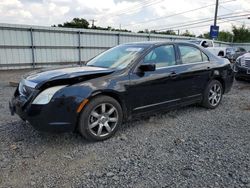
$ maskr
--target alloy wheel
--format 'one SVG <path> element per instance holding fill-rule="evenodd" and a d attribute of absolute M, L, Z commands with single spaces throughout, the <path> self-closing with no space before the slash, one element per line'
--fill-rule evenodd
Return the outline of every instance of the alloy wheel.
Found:
<path fill-rule="evenodd" d="M 222 94 L 222 90 L 220 86 L 221 85 L 215 84 L 210 88 L 209 92 L 209 96 L 208 99 L 209 99 L 209 103 L 213 106 L 217 106 L 219 103 L 221 99 Z"/>
<path fill-rule="evenodd" d="M 113 105 L 109 103 L 102 103 L 94 108 L 91 112 L 88 119 L 88 127 L 91 133 L 96 136 L 99 137 L 104 137 L 110 134 L 114 130 L 117 125 L 119 116 L 118 117 L 118 112 L 114 105 Z"/>

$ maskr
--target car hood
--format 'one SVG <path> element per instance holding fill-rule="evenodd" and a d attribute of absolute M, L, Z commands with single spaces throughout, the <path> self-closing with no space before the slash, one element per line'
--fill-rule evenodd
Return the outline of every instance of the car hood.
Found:
<path fill-rule="evenodd" d="M 248 52 L 241 56 L 242 57 L 243 57 L 247 59 L 250 59 L 250 53 Z"/>
<path fill-rule="evenodd" d="M 106 75 L 111 73 L 115 71 L 112 69 L 103 68 L 99 67 L 83 66 L 78 66 L 76 67 L 68 67 L 45 70 L 41 70 L 32 72 L 25 75 L 24 74 L 24 79 L 29 86 L 34 88 L 38 88 L 44 85 L 45 83 L 50 85 L 71 84 L 72 84 L 90 79 Z"/>

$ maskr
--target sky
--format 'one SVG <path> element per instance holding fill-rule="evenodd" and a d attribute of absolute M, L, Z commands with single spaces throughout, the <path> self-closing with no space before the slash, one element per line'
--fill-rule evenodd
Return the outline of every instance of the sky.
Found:
<path fill-rule="evenodd" d="M 96 20 L 95 25 L 106 27 L 108 26 L 136 31 L 147 29 L 152 30 L 157 30 L 161 31 L 171 29 L 183 33 L 187 29 L 192 33 L 198 35 L 209 31 L 209 25 L 213 24 L 213 20 L 215 8 L 215 0 L 0 0 L 0 23 L 22 24 L 48 26 L 55 25 L 69 21 L 76 17 L 83 18 L 90 22 L 92 19 Z M 219 0 L 218 18 L 218 25 L 220 26 L 220 30 L 230 31 L 233 24 L 234 25 L 239 26 L 243 24 L 250 28 L 250 19 L 246 19 L 250 16 L 250 0 Z M 191 25 L 194 23 L 198 23 L 195 25 Z"/>

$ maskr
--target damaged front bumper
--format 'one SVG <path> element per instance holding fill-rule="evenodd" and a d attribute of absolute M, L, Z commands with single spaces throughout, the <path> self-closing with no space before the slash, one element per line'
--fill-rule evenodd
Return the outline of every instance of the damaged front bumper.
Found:
<path fill-rule="evenodd" d="M 77 121 L 77 115 L 76 111 L 77 105 L 72 99 L 67 99 L 59 98 L 45 105 L 39 105 L 33 104 L 25 99 L 24 97 L 20 96 L 14 96 L 9 103 L 9 108 L 12 115 L 17 114 L 22 120 L 27 121 L 36 129 L 40 131 L 53 132 L 65 132 L 74 131 L 76 127 Z"/>

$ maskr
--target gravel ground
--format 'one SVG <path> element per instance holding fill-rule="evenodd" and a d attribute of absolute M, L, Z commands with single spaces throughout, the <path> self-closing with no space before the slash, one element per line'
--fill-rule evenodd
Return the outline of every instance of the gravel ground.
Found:
<path fill-rule="evenodd" d="M 123 125 L 122 129 L 112 138 L 104 142 L 92 143 L 85 141 L 77 133 L 54 134 L 42 133 L 35 130 L 27 123 L 22 122 L 17 116 L 10 116 L 8 109 L 8 101 L 13 93 L 15 88 L 7 86 L 11 79 L 17 80 L 26 71 L 0 71 L 0 78 L 0 187 L 121 187 L 250 187 L 250 83 L 244 82 L 235 82 L 231 92 L 225 95 L 221 104 L 216 110 L 208 110 L 198 106 L 191 106 L 166 113 L 131 121 Z"/>

